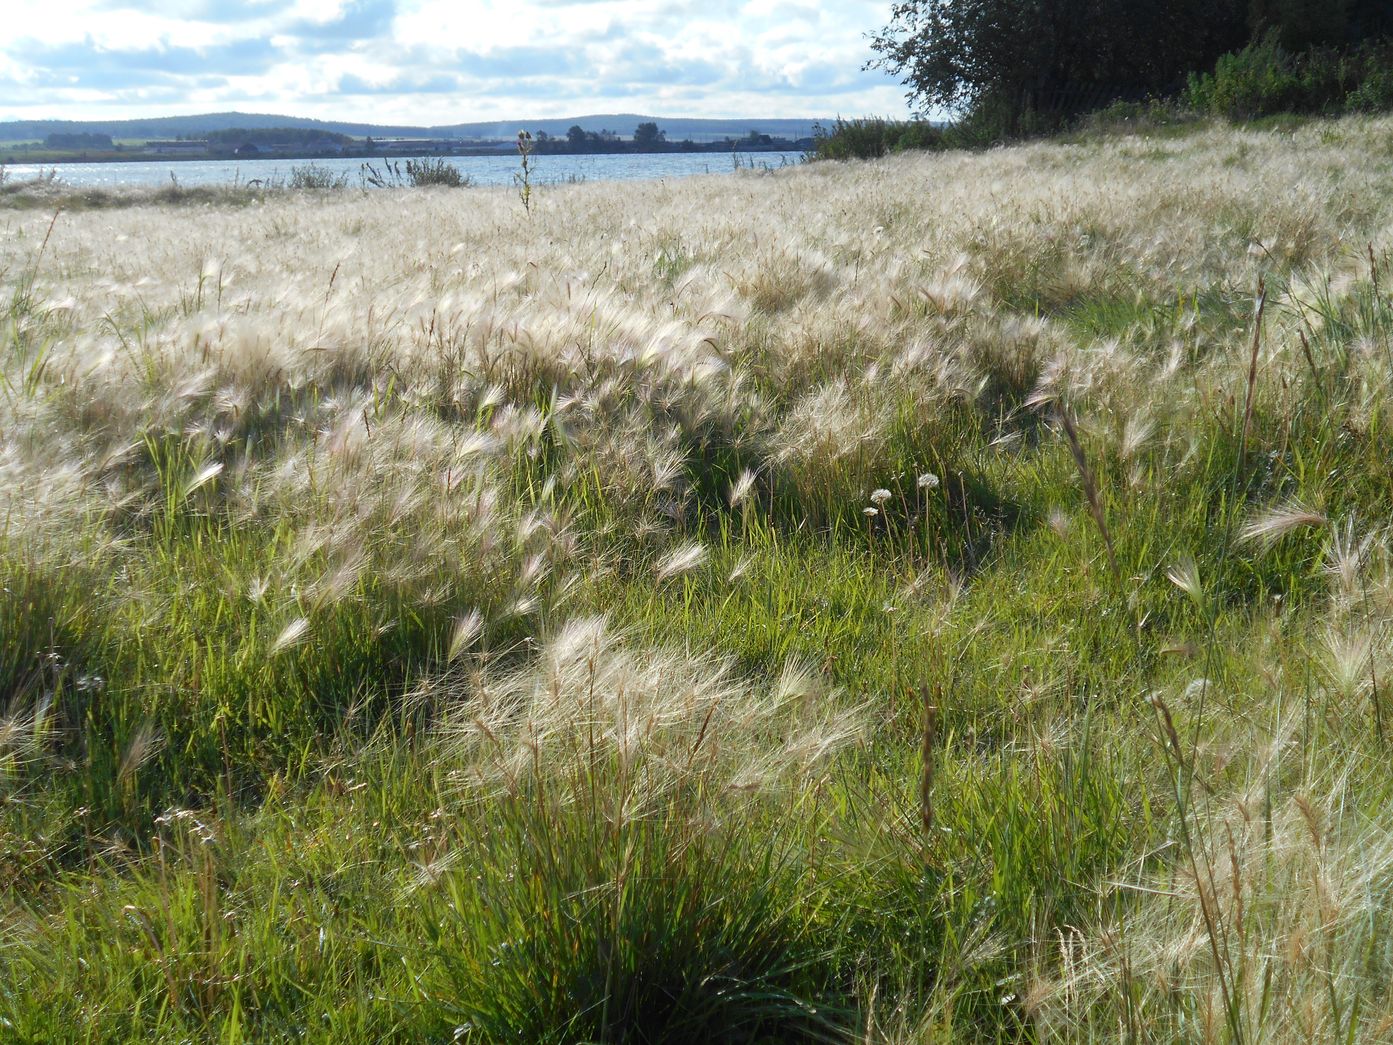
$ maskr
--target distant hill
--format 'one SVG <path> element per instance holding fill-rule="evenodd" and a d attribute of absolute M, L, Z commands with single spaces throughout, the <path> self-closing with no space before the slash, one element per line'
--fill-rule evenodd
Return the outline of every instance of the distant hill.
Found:
<path fill-rule="evenodd" d="M 492 139 L 511 138 L 521 129 L 561 136 L 574 124 L 587 131 L 611 130 L 622 137 L 630 137 L 639 122 L 655 121 L 672 142 L 687 139 L 706 141 L 743 137 L 751 131 L 792 139 L 812 136 L 815 119 L 730 119 L 666 118 L 634 114 L 607 114 L 551 119 L 524 119 L 431 126 L 401 126 L 332 121 L 277 115 L 232 112 L 142 119 L 82 121 L 50 120 L 0 122 L 0 141 L 44 140 L 50 134 L 107 134 L 115 138 L 175 138 L 228 130 L 270 128 L 303 128 L 358 137 L 439 137 Z"/>

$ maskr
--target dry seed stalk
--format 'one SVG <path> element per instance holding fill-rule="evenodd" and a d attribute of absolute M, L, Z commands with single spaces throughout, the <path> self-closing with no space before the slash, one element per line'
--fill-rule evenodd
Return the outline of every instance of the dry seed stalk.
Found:
<path fill-rule="evenodd" d="M 1085 495 L 1093 518 L 1104 540 L 1110 568 L 1115 580 L 1120 583 L 1121 577 L 1111 534 L 1104 515 L 1097 485 L 1081 444 L 1077 429 L 1067 409 L 1061 404 L 1058 408 L 1058 414 L 1083 484 Z"/>
<path fill-rule="evenodd" d="M 934 748 L 937 734 L 938 708 L 929 702 L 929 693 L 926 688 L 923 693 L 923 725 L 921 741 L 921 772 L 919 794 L 921 821 L 925 835 L 926 843 L 931 835 L 934 824 L 934 813 L 932 796 L 936 766 L 934 755 Z"/>
<path fill-rule="evenodd" d="M 1222 916 L 1217 904 L 1215 872 L 1207 852 L 1201 857 L 1198 844 L 1191 832 L 1190 823 L 1191 814 L 1181 778 L 1186 768 L 1179 736 L 1171 711 L 1163 698 L 1158 693 L 1147 700 L 1158 714 L 1168 745 L 1163 741 L 1163 750 L 1174 753 L 1174 783 L 1178 817 L 1184 849 L 1188 859 L 1216 972 L 1231 1040 L 1242 1043 L 1246 1039 L 1243 1031 L 1241 1014 L 1235 1004 L 1236 979 L 1222 924 Z M 1192 765 L 1190 772 L 1192 779 L 1196 779 Z"/>
<path fill-rule="evenodd" d="M 1259 280 L 1252 341 L 1240 446 L 1242 456 L 1246 456 L 1255 397 L 1255 391 L 1261 342 L 1261 336 L 1266 300 L 1266 291 L 1265 278 Z"/>

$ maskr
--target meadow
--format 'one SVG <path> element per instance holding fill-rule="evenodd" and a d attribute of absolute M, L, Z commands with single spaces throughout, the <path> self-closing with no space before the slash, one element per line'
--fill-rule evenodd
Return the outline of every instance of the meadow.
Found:
<path fill-rule="evenodd" d="M 70 210 L 52 185 L 0 213 L 0 1040 L 16 1042 L 1215 1042 L 1379 1041 L 1393 1037 L 1393 700 L 1393 432 L 1393 120 L 1356 117 L 1263 133 L 1219 126 L 1167 138 L 1120 137 L 659 182 L 542 187 L 525 208 L 506 188 L 152 195 Z"/>

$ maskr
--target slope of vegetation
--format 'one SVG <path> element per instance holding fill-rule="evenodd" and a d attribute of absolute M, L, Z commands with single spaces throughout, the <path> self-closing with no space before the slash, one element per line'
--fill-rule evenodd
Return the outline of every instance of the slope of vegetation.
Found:
<path fill-rule="evenodd" d="M 0 217 L 0 1040 L 26 1042 L 1290 1041 L 1379 1039 L 1393 1026 L 1391 571 L 1393 122 L 1356 117 L 1280 135 L 1239 131 L 888 159 L 674 183 L 570 186 L 537 193 L 528 216 L 506 191 L 303 194 Z"/>

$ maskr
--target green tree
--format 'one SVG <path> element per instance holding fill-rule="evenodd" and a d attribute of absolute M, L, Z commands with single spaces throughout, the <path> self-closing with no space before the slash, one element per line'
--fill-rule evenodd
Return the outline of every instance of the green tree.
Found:
<path fill-rule="evenodd" d="M 913 107 L 922 115 L 950 112 L 969 117 L 986 130 L 1010 133 L 1056 124 L 1066 117 L 1122 97 L 1136 97 L 1177 88 L 1189 70 L 1206 68 L 1221 54 L 1242 46 L 1247 38 L 1247 0 L 899 0 L 892 6 L 890 23 L 872 39 L 877 56 L 869 65 L 901 77 Z"/>
<path fill-rule="evenodd" d="M 1350 39 L 1357 41 L 1385 37 L 1393 37 L 1393 5 L 1386 0 L 1349 0 L 1347 22 Z"/>
<path fill-rule="evenodd" d="M 586 132 L 578 125 L 572 125 L 567 131 L 566 136 L 569 143 L 573 146 L 580 146 L 585 144 L 587 140 Z"/>
<path fill-rule="evenodd" d="M 1274 31 L 1281 46 L 1291 51 L 1302 51 L 1314 46 L 1342 44 L 1348 39 L 1350 32 L 1350 0 L 1250 0 L 1248 18 L 1251 35 L 1255 41 Z"/>
<path fill-rule="evenodd" d="M 660 130 L 656 122 L 642 122 L 637 125 L 633 138 L 635 144 L 641 146 L 653 146 L 665 142 L 666 138 L 664 131 Z"/>

